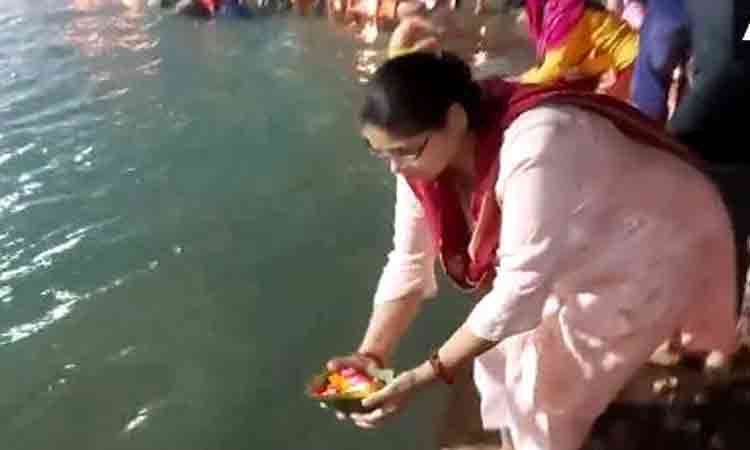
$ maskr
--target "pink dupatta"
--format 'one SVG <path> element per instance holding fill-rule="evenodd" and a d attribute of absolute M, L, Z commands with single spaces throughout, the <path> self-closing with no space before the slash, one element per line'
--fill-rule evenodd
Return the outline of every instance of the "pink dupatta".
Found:
<path fill-rule="evenodd" d="M 529 31 L 536 44 L 537 55 L 541 57 L 547 49 L 558 47 L 568 34 L 582 17 L 585 11 L 585 0 L 525 0 L 525 7 L 528 18 Z"/>

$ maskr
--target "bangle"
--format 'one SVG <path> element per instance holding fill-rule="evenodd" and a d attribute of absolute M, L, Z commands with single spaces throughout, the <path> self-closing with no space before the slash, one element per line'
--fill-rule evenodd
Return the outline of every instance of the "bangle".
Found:
<path fill-rule="evenodd" d="M 383 359 L 379 356 L 378 355 L 371 352 L 357 352 L 356 355 L 369 359 L 375 363 L 379 369 L 381 369 L 385 368 L 385 365 Z"/>
<path fill-rule="evenodd" d="M 396 58 L 413 52 L 412 47 L 393 46 L 389 46 L 388 51 L 388 59 Z"/>
<path fill-rule="evenodd" d="M 454 380 L 453 376 L 449 374 L 439 357 L 438 350 L 435 350 L 432 354 L 429 359 L 430 365 L 431 365 L 436 376 L 442 380 L 447 384 L 453 384 Z"/>

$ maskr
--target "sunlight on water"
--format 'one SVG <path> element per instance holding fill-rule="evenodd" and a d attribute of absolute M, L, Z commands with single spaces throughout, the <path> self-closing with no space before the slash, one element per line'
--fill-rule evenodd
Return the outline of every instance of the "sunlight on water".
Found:
<path fill-rule="evenodd" d="M 63 289 L 48 289 L 41 292 L 39 296 L 51 298 L 56 304 L 41 316 L 31 321 L 13 326 L 3 332 L 0 332 L 0 346 L 15 343 L 42 331 L 53 324 L 69 315 L 80 301 L 89 300 L 94 296 L 104 294 L 111 290 L 122 286 L 125 282 L 145 273 L 156 270 L 159 264 L 157 260 L 148 262 L 145 267 L 133 271 L 126 276 L 119 277 L 89 292 L 79 293 Z M 73 248 L 83 237 L 76 237 L 71 240 L 37 255 L 33 259 L 36 265 L 28 266 L 22 266 L 12 271 L 0 272 L 0 284 L 29 275 L 40 268 L 47 267 L 53 263 L 50 257 Z M 6 297 L 12 293 L 12 288 L 8 285 L 0 287 L 0 302 L 5 303 L 11 302 L 12 298 Z"/>
<path fill-rule="evenodd" d="M 362 30 L 360 35 L 363 40 L 366 44 L 370 44 L 374 43 L 377 39 L 378 35 L 378 27 L 375 21 L 373 20 L 367 23 Z"/>
<path fill-rule="evenodd" d="M 380 57 L 377 51 L 370 49 L 362 49 L 356 51 L 355 69 L 359 75 L 358 80 L 362 84 L 367 83 L 376 70 L 378 65 L 381 61 L 382 55 Z"/>
<path fill-rule="evenodd" d="M 66 291 L 56 291 L 52 292 L 46 291 L 42 294 L 52 295 L 55 300 L 61 302 L 35 321 L 14 326 L 4 332 L 0 333 L 0 345 L 12 344 L 29 337 L 68 315 L 72 310 L 73 306 L 81 299 L 81 295 Z"/>
<path fill-rule="evenodd" d="M 126 425 L 122 432 L 130 432 L 143 425 L 149 416 L 149 408 L 143 408 L 137 413 L 136 417 L 129 421 Z"/>

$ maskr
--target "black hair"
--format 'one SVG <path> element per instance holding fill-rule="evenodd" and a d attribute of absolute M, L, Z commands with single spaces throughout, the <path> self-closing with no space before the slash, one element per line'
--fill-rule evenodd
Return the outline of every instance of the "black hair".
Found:
<path fill-rule="evenodd" d="M 439 54 L 424 52 L 416 52 L 391 59 L 378 68 L 368 85 L 364 104 L 360 113 L 360 119 L 363 125 L 368 124 L 384 129 L 395 136 L 409 137 L 427 130 L 442 128 L 445 124 L 446 113 L 452 104 L 459 103 L 467 113 L 470 129 L 477 129 L 480 124 L 481 91 L 478 84 L 473 81 L 471 70 L 467 64 L 454 54 L 445 52 Z"/>

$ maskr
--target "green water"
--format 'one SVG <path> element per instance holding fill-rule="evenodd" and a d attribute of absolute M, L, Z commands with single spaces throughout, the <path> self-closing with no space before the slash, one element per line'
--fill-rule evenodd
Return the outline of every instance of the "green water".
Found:
<path fill-rule="evenodd" d="M 356 68 L 364 44 L 318 19 L 276 18 L 247 22 L 228 20 L 207 23 L 151 12 L 137 13 L 103 1 L 80 2 L 76 9 L 66 0 L 1 0 L 0 7 L 0 438 L 3 450 L 86 449 L 222 450 L 227 449 L 425 449 L 434 447 L 434 418 L 441 400 L 440 388 L 421 398 L 406 413 L 381 430 L 366 433 L 335 420 L 301 395 L 304 383 L 328 356 L 353 350 L 365 326 L 373 290 L 390 242 L 393 190 L 387 169 L 369 158 L 357 134 L 355 118 L 361 86 Z M 395 364 L 401 369 L 419 361 L 459 323 L 468 306 L 451 292 L 429 309 L 403 344 Z"/>

